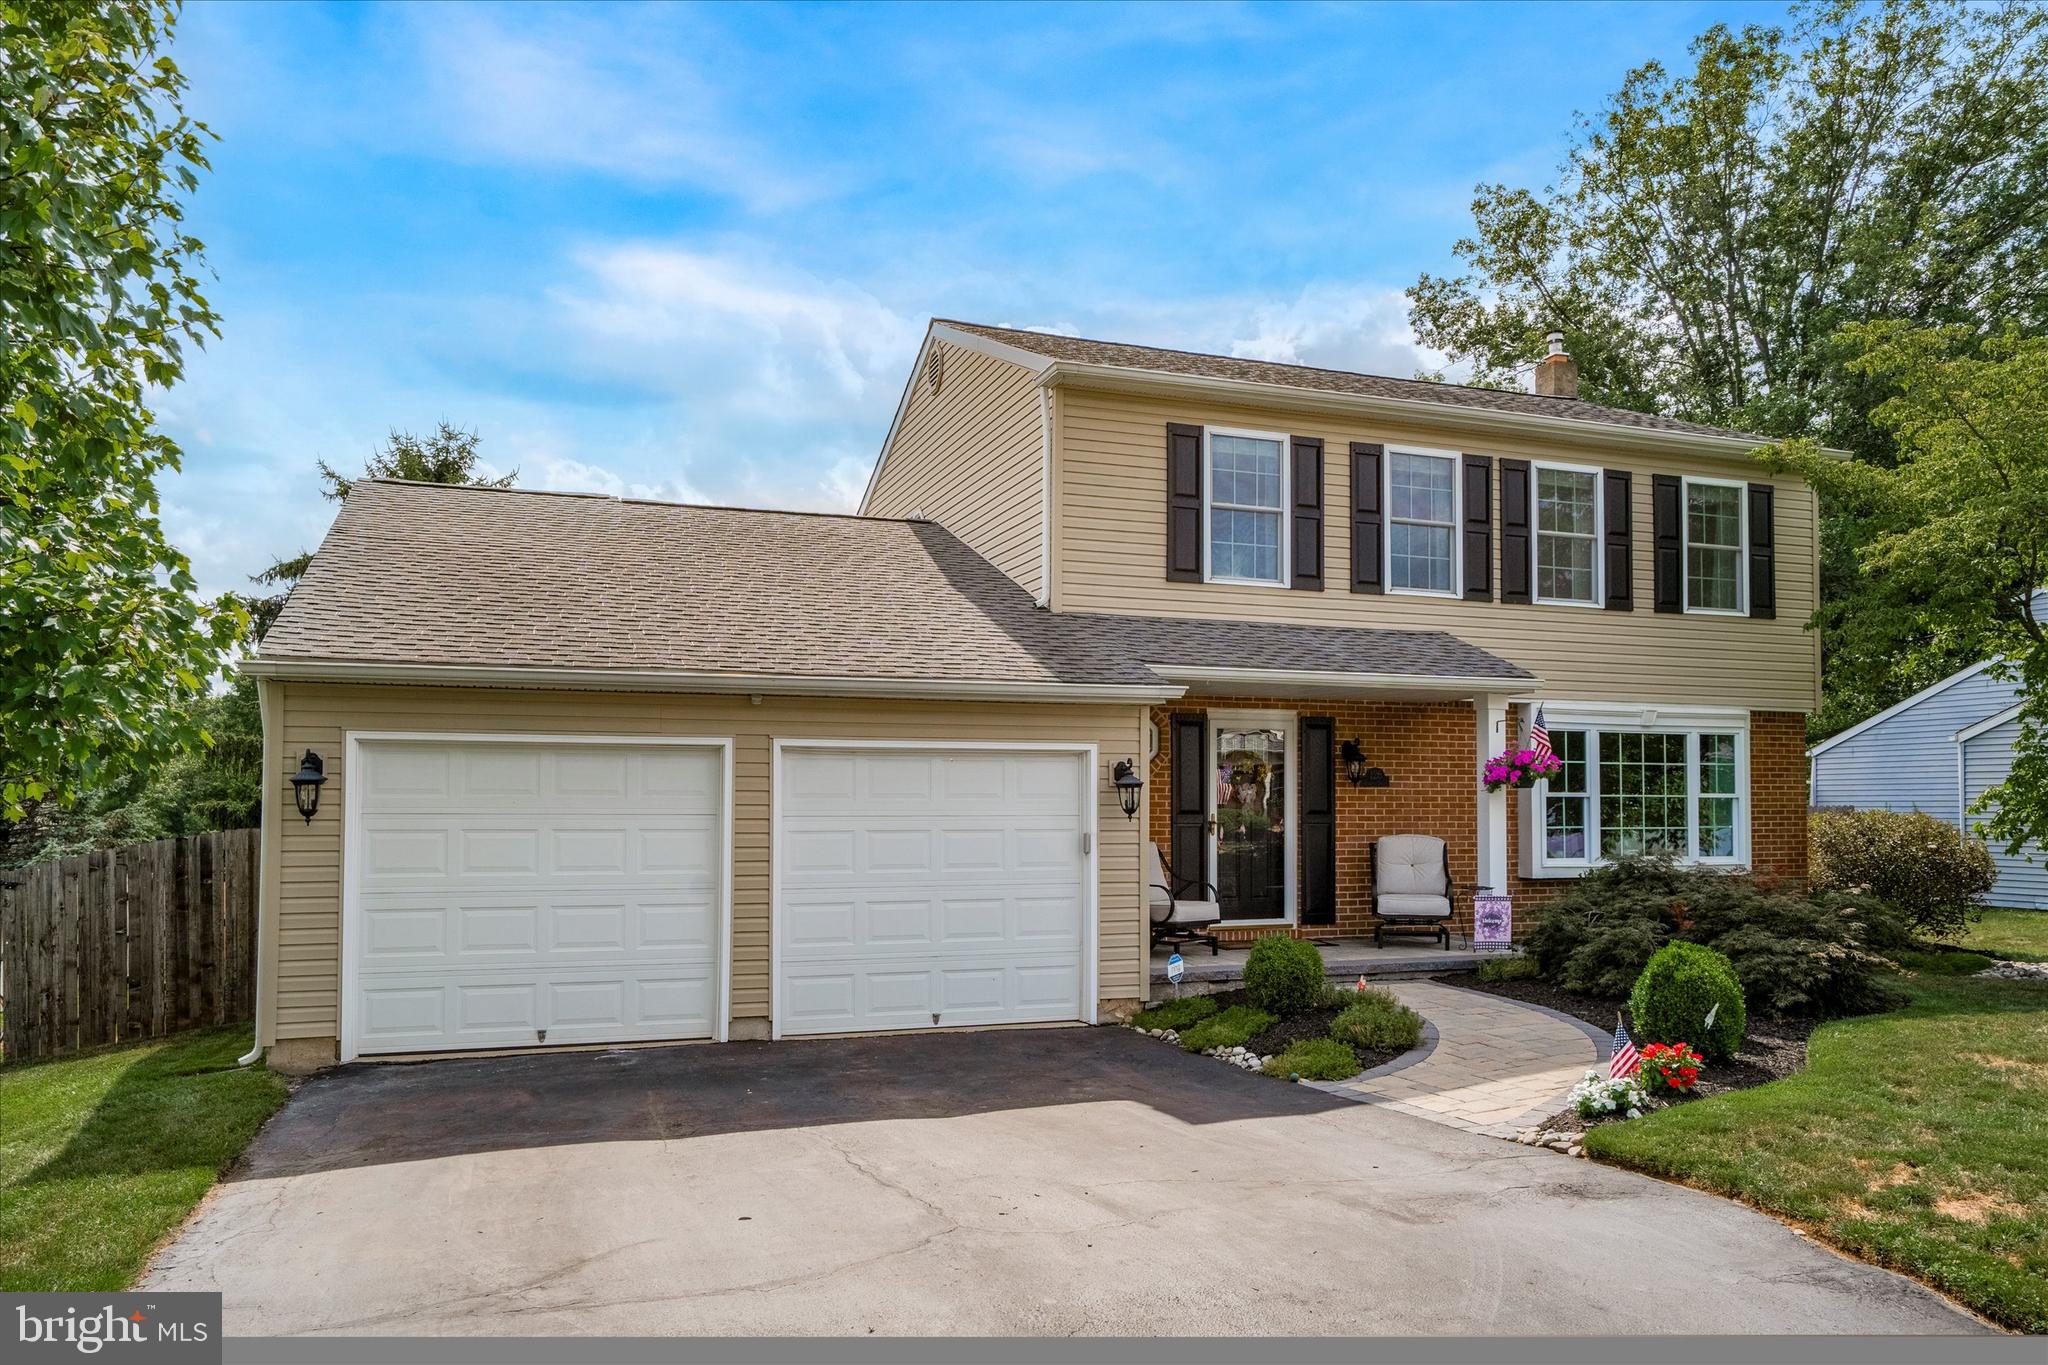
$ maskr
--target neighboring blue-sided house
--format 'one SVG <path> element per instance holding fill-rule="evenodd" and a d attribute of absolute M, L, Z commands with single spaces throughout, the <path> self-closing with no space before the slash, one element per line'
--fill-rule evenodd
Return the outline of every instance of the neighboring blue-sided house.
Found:
<path fill-rule="evenodd" d="M 1988 661 L 1961 671 L 1810 749 L 1812 806 L 1920 811 L 1967 829 L 1984 817 L 1968 815 L 1971 805 L 2009 774 L 2018 728 L 2018 684 L 1993 676 Z M 2048 864 L 2034 845 L 2012 855 L 1993 843 L 1998 878 L 1987 900 L 1995 905 L 2048 910 Z"/>

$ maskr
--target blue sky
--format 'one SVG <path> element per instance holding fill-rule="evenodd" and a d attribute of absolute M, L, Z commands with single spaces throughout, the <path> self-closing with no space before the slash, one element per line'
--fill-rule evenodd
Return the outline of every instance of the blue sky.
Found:
<path fill-rule="evenodd" d="M 173 52 L 193 82 L 188 106 L 221 136 L 190 217 L 208 252 L 224 333 L 158 406 L 187 463 L 164 487 L 167 525 L 209 592 L 236 588 L 271 559 L 316 545 L 334 510 L 318 498 L 313 461 L 357 468 L 391 427 L 425 432 L 442 419 L 480 431 L 487 460 L 529 486 L 753 505 L 850 509 L 857 500 L 928 316 L 938 315 L 1404 375 L 1439 360 L 1414 347 L 1400 291 L 1421 272 L 1449 270 L 1476 181 L 1547 182 L 1576 110 L 1594 110 L 1633 64 L 1682 60 L 1688 38 L 1714 20 L 1776 22 L 1781 5 L 1025 6 L 656 7 L 200 4 L 188 8 Z"/>

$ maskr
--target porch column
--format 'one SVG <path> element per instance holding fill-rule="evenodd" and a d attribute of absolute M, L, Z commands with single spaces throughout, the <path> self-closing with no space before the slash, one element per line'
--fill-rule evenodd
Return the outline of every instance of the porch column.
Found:
<path fill-rule="evenodd" d="M 1474 697 L 1476 753 L 1473 771 L 1476 797 L 1476 884 L 1503 893 L 1507 890 L 1507 791 L 1488 793 L 1483 776 L 1486 761 L 1511 745 L 1508 724 L 1509 701 L 1505 694 L 1482 694 Z"/>

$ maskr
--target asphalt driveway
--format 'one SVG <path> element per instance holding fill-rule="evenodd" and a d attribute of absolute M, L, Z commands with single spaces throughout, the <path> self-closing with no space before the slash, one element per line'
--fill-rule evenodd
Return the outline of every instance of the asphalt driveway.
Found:
<path fill-rule="evenodd" d="M 149 1274 L 147 1288 L 223 1290 L 229 1334 L 903 1334 L 1960 1333 L 1984 1329 L 1936 1295 L 1900 1277 L 1838 1258 L 1767 1218 L 1708 1195 L 1245 1074 L 1118 1029 L 1101 1028 L 662 1048 L 346 1068 L 306 1083 Z M 1638 1291 L 1652 1279 L 1685 1286 L 1649 1314 Z"/>

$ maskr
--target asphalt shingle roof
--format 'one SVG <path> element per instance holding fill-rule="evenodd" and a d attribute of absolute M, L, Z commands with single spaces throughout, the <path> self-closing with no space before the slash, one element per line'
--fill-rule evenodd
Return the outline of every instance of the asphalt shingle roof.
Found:
<path fill-rule="evenodd" d="M 916 681 L 1161 686 L 1149 664 L 1314 669 L 1417 676 L 1529 678 L 1521 669 L 1443 632 L 1354 629 L 1047 612 L 1013 581 L 939 525 L 919 521 L 691 506 L 595 496 L 365 480 L 357 482 L 318 552 L 259 648 L 261 660 L 552 668 Z"/>
<path fill-rule="evenodd" d="M 1284 386 L 1566 420 L 1647 431 L 1731 438 L 1766 443 L 1768 438 L 1654 414 L 1602 406 L 1585 401 L 1498 390 L 1096 340 L 938 318 L 939 323 L 1054 360 Z"/>

